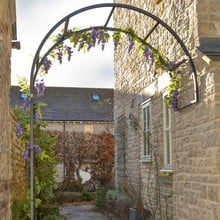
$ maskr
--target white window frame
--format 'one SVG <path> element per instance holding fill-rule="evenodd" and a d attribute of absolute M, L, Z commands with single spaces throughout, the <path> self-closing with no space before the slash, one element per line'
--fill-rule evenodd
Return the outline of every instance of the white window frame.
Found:
<path fill-rule="evenodd" d="M 162 170 L 160 171 L 163 172 L 173 172 L 172 155 L 172 141 L 171 124 L 171 109 L 166 105 L 165 100 L 166 94 L 164 94 L 163 97 L 163 134 L 164 152 L 164 165 Z"/>
<path fill-rule="evenodd" d="M 151 162 L 151 157 L 150 140 L 150 135 L 152 131 L 152 122 L 151 105 L 151 99 L 149 99 L 147 100 L 141 104 L 141 112 L 142 118 L 141 116 L 142 122 L 142 128 L 141 132 L 142 142 L 141 147 L 142 145 L 141 158 L 141 162 Z M 145 110 L 147 110 L 147 112 L 145 115 Z"/>

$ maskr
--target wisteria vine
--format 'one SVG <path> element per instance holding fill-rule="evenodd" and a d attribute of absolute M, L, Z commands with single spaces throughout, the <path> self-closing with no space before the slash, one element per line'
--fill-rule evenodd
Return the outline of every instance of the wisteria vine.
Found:
<path fill-rule="evenodd" d="M 107 44 L 112 36 L 115 51 L 121 45 L 123 41 L 127 41 L 128 50 L 128 54 L 132 53 L 135 49 L 143 56 L 145 61 L 149 64 L 152 70 L 154 78 L 165 71 L 169 72 L 171 77 L 170 82 L 166 89 L 168 91 L 168 95 L 166 97 L 166 104 L 174 110 L 172 111 L 177 111 L 177 98 L 179 94 L 180 78 L 177 70 L 179 66 L 183 64 L 187 60 L 183 60 L 178 63 L 171 61 L 166 57 L 162 56 L 161 52 L 150 45 L 140 38 L 138 36 L 133 30 L 129 28 L 124 30 L 120 29 L 114 31 L 112 35 L 109 34 L 107 30 L 93 27 L 86 31 L 79 31 L 75 28 L 67 31 L 66 36 L 59 34 L 53 37 L 54 44 L 57 46 L 43 56 L 41 59 L 40 64 L 40 70 L 42 74 L 47 74 L 53 63 L 57 60 L 61 65 L 63 62 L 63 57 L 67 55 L 67 60 L 70 62 L 74 51 L 88 51 L 98 45 L 101 45 L 101 49 L 104 50 L 106 42 Z M 39 98 L 44 95 L 45 87 L 43 79 L 41 80 L 36 80 L 35 85 L 37 96 Z M 27 114 L 27 112 L 30 107 L 30 98 L 28 94 L 27 96 L 22 99 L 23 114 Z M 30 150 L 34 150 L 36 153 L 40 151 L 40 146 L 31 148 L 27 142 L 27 146 L 22 154 L 25 159 L 28 159 Z M 26 80 L 20 80 L 20 86 L 22 91 L 29 94 L 29 87 Z M 17 136 L 22 136 L 23 133 L 22 124 L 23 123 L 19 122 L 16 125 L 16 132 Z M 39 113 L 35 110 L 34 115 L 36 122 L 39 118 Z"/>
<path fill-rule="evenodd" d="M 24 139 L 24 145 L 26 145 L 25 149 L 23 150 L 21 154 L 24 159 L 29 160 L 30 160 L 30 153 L 31 149 L 36 154 L 41 152 L 41 147 L 35 143 L 32 147 L 29 141 L 26 140 L 28 135 L 28 128 L 26 125 L 28 122 L 29 115 L 30 109 L 30 97 L 29 86 L 26 78 L 20 78 L 18 84 L 19 82 L 20 87 L 20 91 L 24 93 L 26 95 L 22 98 L 21 102 L 22 112 L 22 117 L 19 118 L 18 114 L 17 116 L 19 121 L 16 124 L 16 134 L 17 136 L 22 138 L 23 135 Z M 37 97 L 39 98 L 44 95 L 45 88 L 45 84 L 42 78 L 39 82 L 38 79 L 35 84 L 36 94 Z M 41 118 L 40 114 L 40 106 L 38 102 L 36 102 L 35 105 L 34 114 L 34 118 L 36 123 L 39 123 L 39 118 Z"/>
<path fill-rule="evenodd" d="M 185 59 L 177 63 L 173 61 L 170 61 L 167 57 L 163 56 L 161 52 L 147 43 L 142 39 L 130 28 L 124 30 L 120 29 L 115 30 L 111 36 L 107 30 L 93 27 L 86 31 L 79 31 L 75 28 L 67 31 L 65 36 L 59 34 L 53 37 L 53 41 L 56 46 L 42 57 L 40 68 L 41 74 L 47 74 L 53 63 L 57 60 L 61 65 L 63 61 L 63 56 L 67 55 L 67 60 L 70 62 L 74 51 L 89 51 L 97 45 L 101 45 L 101 49 L 104 50 L 106 42 L 107 44 L 112 37 L 114 48 L 116 51 L 123 41 L 127 41 L 129 55 L 135 49 L 143 56 L 145 61 L 149 63 L 150 67 L 151 67 L 153 76 L 156 77 L 161 74 L 165 71 L 169 72 L 171 77 L 169 86 L 167 88 L 168 95 L 166 97 L 166 104 L 174 110 L 172 111 L 177 111 L 177 98 L 179 94 L 180 78 L 177 70 L 179 66 L 183 64 L 186 60 Z"/>

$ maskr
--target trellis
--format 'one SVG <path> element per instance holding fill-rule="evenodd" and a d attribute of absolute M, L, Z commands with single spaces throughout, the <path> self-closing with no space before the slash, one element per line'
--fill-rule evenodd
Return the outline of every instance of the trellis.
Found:
<path fill-rule="evenodd" d="M 116 9 L 121 9 L 133 11 L 148 17 L 155 21 L 155 23 L 144 37 L 138 37 L 141 42 L 146 43 L 150 48 L 151 46 L 150 42 L 148 42 L 149 38 L 155 31 L 159 26 L 163 27 L 165 31 L 169 32 L 180 46 L 184 54 L 189 65 L 189 72 L 192 76 L 193 86 L 193 100 L 191 100 L 186 104 L 178 108 L 178 110 L 185 108 L 194 104 L 199 101 L 198 88 L 197 76 L 195 66 L 191 56 L 185 45 L 181 39 L 173 29 L 167 24 L 159 18 L 151 13 L 140 8 L 131 5 L 115 3 L 105 3 L 101 4 L 98 4 L 85 7 L 75 11 L 69 14 L 63 18 L 52 27 L 45 36 L 41 42 L 34 56 L 31 69 L 30 78 L 30 114 L 30 121 L 31 136 L 30 140 L 31 144 L 31 150 L 34 143 L 34 106 L 35 100 L 34 85 L 41 66 L 43 65 L 43 61 L 45 57 L 51 53 L 57 46 L 70 37 L 68 30 L 70 25 L 70 20 L 77 15 L 91 10 L 98 9 L 104 9 L 109 8 L 110 10 L 109 14 L 107 15 L 107 19 L 103 21 L 103 25 L 89 27 L 77 30 L 79 32 L 85 32 L 90 30 L 93 28 L 100 29 L 108 31 L 117 31 L 126 32 L 126 30 L 120 28 L 110 27 L 109 24 Z M 30 152 L 30 182 L 31 194 L 30 198 L 31 208 L 31 219 L 34 220 L 34 153 L 32 149 Z M 61 36 L 58 41 L 51 46 L 42 54 L 41 53 L 43 48 L 50 37 L 53 36 L 60 27 L 64 27 Z"/>

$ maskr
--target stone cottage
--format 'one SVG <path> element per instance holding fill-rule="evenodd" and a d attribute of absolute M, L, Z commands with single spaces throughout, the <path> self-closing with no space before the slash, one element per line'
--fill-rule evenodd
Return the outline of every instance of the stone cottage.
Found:
<path fill-rule="evenodd" d="M 42 107 L 42 119 L 46 122 L 48 131 L 53 135 L 58 137 L 57 143 L 55 147 L 58 158 L 64 158 L 57 166 L 57 182 L 63 182 L 65 178 L 68 178 L 72 173 L 67 164 L 69 164 L 65 159 L 65 149 L 74 145 L 74 133 L 80 133 L 101 134 L 105 132 L 113 134 L 113 100 L 114 90 L 106 88 L 89 88 L 67 87 L 46 87 L 44 96 L 39 100 L 47 105 Z M 23 93 L 19 91 L 19 86 L 11 86 L 11 106 L 19 105 L 21 101 Z M 81 174 L 84 181 L 89 179 L 89 172 L 81 171 Z"/>
<path fill-rule="evenodd" d="M 145 10 L 157 16 L 173 29 L 182 40 L 192 56 L 196 69 L 196 77 L 198 81 L 198 92 L 192 85 L 192 73 L 186 68 L 182 68 L 181 84 L 177 101 L 180 108 L 173 111 L 165 105 L 166 88 L 169 84 L 169 74 L 165 71 L 158 76 L 153 76 L 152 67 L 141 58 L 135 50 L 128 54 L 128 45 L 122 45 L 115 51 L 115 83 L 114 109 L 116 156 L 116 186 L 122 189 L 124 185 L 132 184 L 142 196 L 142 200 L 146 208 L 161 219 L 190 220 L 215 220 L 220 219 L 220 139 L 219 131 L 220 127 L 220 97 L 219 93 L 220 77 L 220 14 L 220 0 L 181 0 L 177 1 L 171 0 L 154 1 L 150 0 L 114 0 L 115 3 L 129 4 Z M 151 19 L 134 11 L 118 9 L 114 15 L 114 27 L 131 28 L 150 44 L 157 48 L 171 60 L 178 61 L 184 59 L 184 54 L 174 38 Z M 199 99 L 194 103 L 194 95 L 196 91 Z"/>

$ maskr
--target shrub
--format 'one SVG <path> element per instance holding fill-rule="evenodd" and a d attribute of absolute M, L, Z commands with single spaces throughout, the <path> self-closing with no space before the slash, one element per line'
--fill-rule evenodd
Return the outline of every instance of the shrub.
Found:
<path fill-rule="evenodd" d="M 96 207 L 102 209 L 104 209 L 106 206 L 106 189 L 104 187 L 100 187 L 96 189 L 95 204 Z"/>
<path fill-rule="evenodd" d="M 51 206 L 47 206 L 43 207 L 43 206 L 38 209 L 38 219 L 47 220 L 61 220 L 61 219 L 59 211 L 59 206 L 57 205 L 53 205 Z"/>
<path fill-rule="evenodd" d="M 120 192 L 116 190 L 109 190 L 106 195 L 106 204 L 108 212 L 109 212 L 113 215 L 118 219 L 124 220 L 122 219 L 128 219 L 129 208 L 131 203 L 131 202 L 130 198 L 126 195 L 122 193 L 118 193 Z"/>
<path fill-rule="evenodd" d="M 92 201 L 93 199 L 92 195 L 91 194 L 91 193 L 85 191 L 84 193 L 83 191 L 81 197 L 83 201 Z"/>
<path fill-rule="evenodd" d="M 120 194 L 119 193 L 117 190 L 108 190 L 106 196 L 106 204 L 108 208 L 113 209 L 115 206 L 116 202 L 118 199 Z"/>
<path fill-rule="evenodd" d="M 57 201 L 59 204 L 68 203 L 81 202 L 82 200 L 81 193 L 79 192 L 58 192 L 56 195 Z"/>

